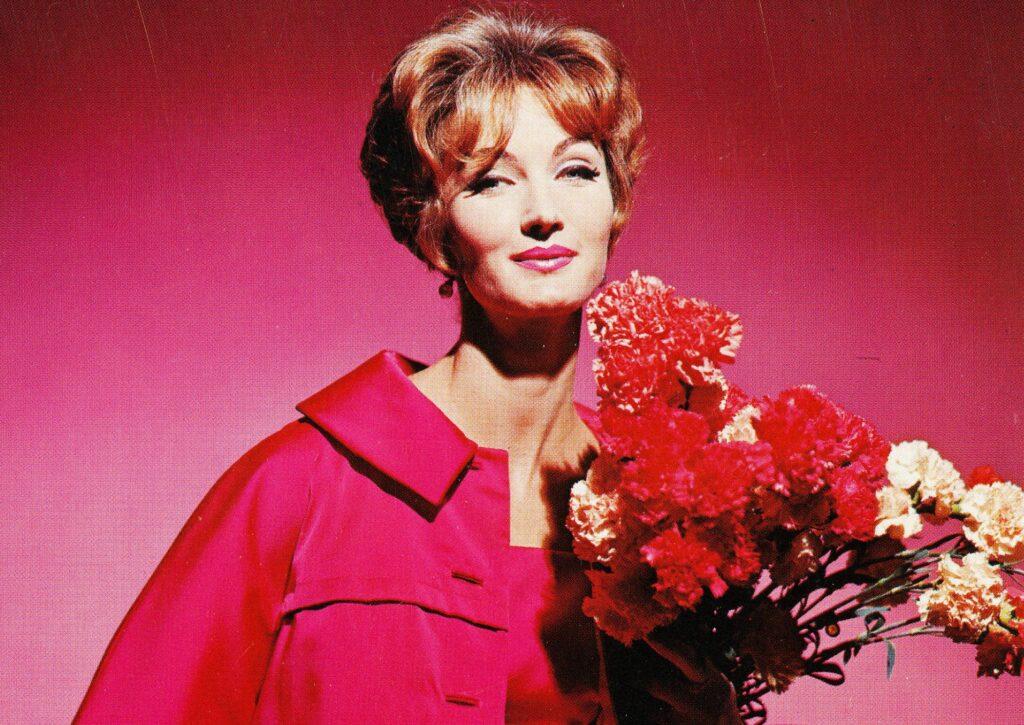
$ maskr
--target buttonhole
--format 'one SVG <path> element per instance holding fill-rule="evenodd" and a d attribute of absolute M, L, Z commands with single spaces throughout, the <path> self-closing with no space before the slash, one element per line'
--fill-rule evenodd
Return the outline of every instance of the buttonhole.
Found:
<path fill-rule="evenodd" d="M 463 706 L 475 707 L 479 705 L 479 700 L 476 698 L 468 695 L 460 694 L 448 694 L 445 698 L 447 702 Z"/>
<path fill-rule="evenodd" d="M 472 575 L 458 570 L 452 570 L 451 574 L 453 578 L 459 579 L 479 586 L 483 586 L 483 581 L 478 577 Z"/>

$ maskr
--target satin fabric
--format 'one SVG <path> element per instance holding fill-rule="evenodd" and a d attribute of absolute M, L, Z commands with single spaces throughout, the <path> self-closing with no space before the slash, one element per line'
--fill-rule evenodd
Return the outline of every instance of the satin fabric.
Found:
<path fill-rule="evenodd" d="M 543 723 L 559 723 L 583 725 L 594 722 L 607 704 L 600 686 L 600 661 L 594 622 L 582 613 L 582 602 L 589 588 L 583 563 L 570 551 L 522 546 L 511 546 L 509 585 L 515 593 L 515 606 L 510 609 L 508 676 L 505 722 L 515 725 L 539 725 Z"/>
<path fill-rule="evenodd" d="M 508 452 L 473 443 L 407 377 L 425 364 L 384 349 L 324 389 L 295 406 L 302 415 L 250 449 L 219 478 L 198 505 L 122 621 L 104 653 L 73 723 L 499 723 L 505 718 L 509 653 L 510 594 Z M 580 418 L 596 431 L 596 412 L 576 402 Z M 613 722 L 608 707 L 600 721 Z"/>

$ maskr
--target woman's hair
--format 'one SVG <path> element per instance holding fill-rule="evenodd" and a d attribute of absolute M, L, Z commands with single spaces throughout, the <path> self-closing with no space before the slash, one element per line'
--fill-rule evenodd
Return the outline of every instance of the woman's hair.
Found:
<path fill-rule="evenodd" d="M 594 30 L 536 16 L 519 8 L 502 10 L 473 5 L 442 17 L 427 33 L 407 46 L 394 60 L 375 99 L 360 156 L 361 171 L 369 183 L 372 199 L 382 210 L 393 236 L 432 268 L 457 277 L 461 265 L 449 235 L 449 209 L 461 175 L 473 178 L 491 168 L 508 142 L 514 121 L 516 92 L 521 85 L 534 89 L 551 114 L 572 136 L 592 140 L 605 154 L 614 205 L 609 247 L 611 252 L 630 214 L 634 183 L 646 158 L 641 109 L 626 63 L 618 49 Z"/>

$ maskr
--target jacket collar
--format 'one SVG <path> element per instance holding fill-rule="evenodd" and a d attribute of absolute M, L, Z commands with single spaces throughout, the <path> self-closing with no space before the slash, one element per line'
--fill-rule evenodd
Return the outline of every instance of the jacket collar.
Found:
<path fill-rule="evenodd" d="M 334 382 L 296 405 L 297 410 L 351 451 L 434 506 L 439 506 L 447 492 L 476 454 L 480 446 L 469 438 L 428 398 L 409 379 L 409 375 L 426 367 L 425 363 L 413 359 L 385 348 Z M 597 412 L 574 401 L 578 416 L 593 430 L 597 431 Z"/>

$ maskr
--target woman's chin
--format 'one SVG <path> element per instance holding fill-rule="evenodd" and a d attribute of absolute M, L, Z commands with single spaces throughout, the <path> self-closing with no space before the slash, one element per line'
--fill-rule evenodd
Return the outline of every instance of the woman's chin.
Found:
<path fill-rule="evenodd" d="M 499 292 L 495 289 L 490 290 L 491 294 L 481 295 L 486 299 L 473 295 L 478 302 L 492 314 L 499 314 L 504 317 L 521 319 L 566 317 L 579 311 L 596 289 L 599 279 L 592 285 L 586 280 L 570 277 L 557 280 L 551 276 L 550 280 L 525 282 L 513 281 Z"/>
<path fill-rule="evenodd" d="M 567 295 L 563 292 L 542 297 L 533 296 L 518 298 L 514 310 L 508 310 L 511 316 L 526 318 L 555 318 L 568 316 L 580 311 L 586 299 Z"/>

